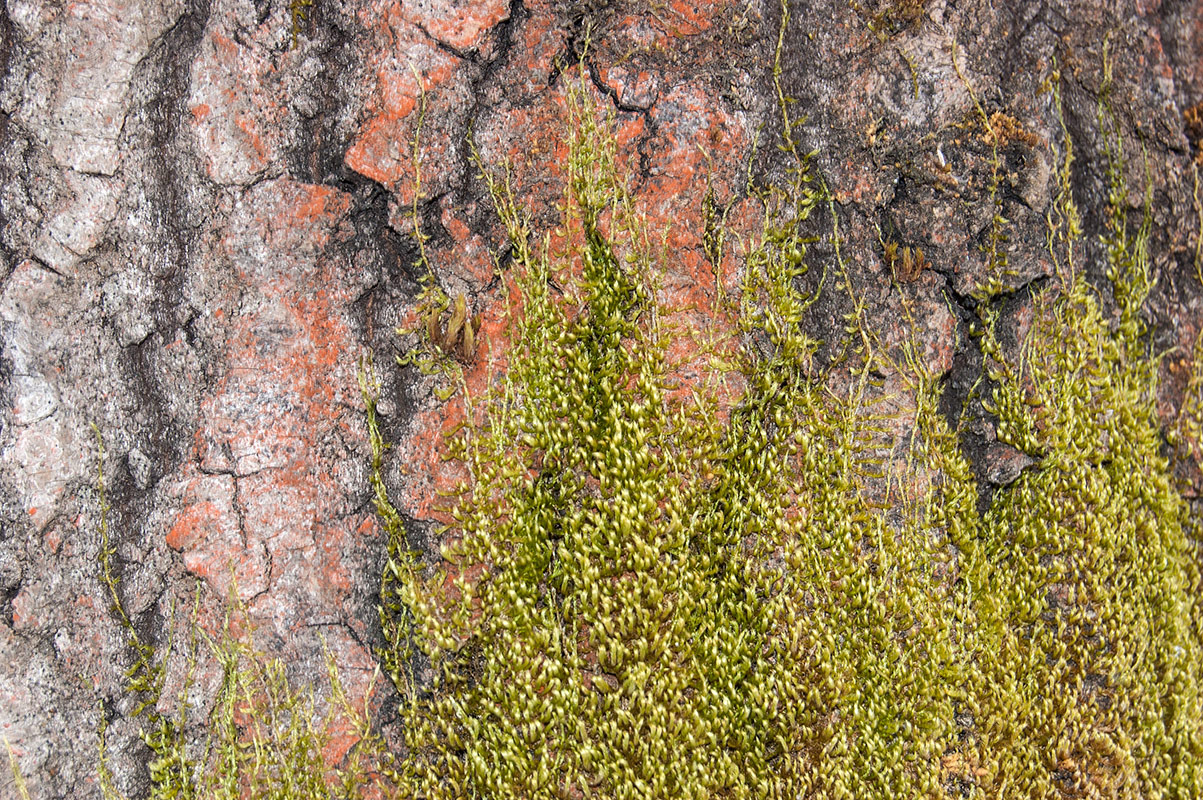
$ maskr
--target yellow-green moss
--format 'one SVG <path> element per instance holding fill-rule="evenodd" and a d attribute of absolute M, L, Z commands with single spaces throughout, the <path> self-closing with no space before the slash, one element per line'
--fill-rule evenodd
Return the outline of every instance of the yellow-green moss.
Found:
<path fill-rule="evenodd" d="M 314 0 L 289 0 L 288 8 L 291 25 L 290 31 L 291 39 L 290 49 L 296 49 L 302 30 L 309 19 Z"/>
<path fill-rule="evenodd" d="M 1203 789 L 1203 714 L 1198 687 L 1203 676 L 1199 565 L 1186 529 L 1187 507 L 1174 487 L 1155 408 L 1158 359 L 1151 353 L 1139 311 L 1151 285 L 1148 269 L 1148 207 L 1136 233 L 1127 227 L 1121 144 L 1104 102 L 1100 118 L 1110 157 L 1106 271 L 1117 312 L 1109 318 L 1073 247 L 1079 236 L 1068 181 L 1070 154 L 1066 152 L 1050 245 L 1062 286 L 1034 297 L 1033 323 L 1018 363 L 1006 363 L 989 330 L 985 338 L 998 438 L 1038 459 L 1038 466 L 999 493 L 982 523 L 986 573 L 977 597 L 983 658 L 978 658 L 973 707 L 980 783 L 988 796 L 1198 797 Z"/>
<path fill-rule="evenodd" d="M 763 212 L 763 229 L 744 246 L 741 292 L 714 310 L 732 324 L 706 334 L 717 367 L 684 390 L 669 353 L 681 332 L 655 298 L 666 257 L 619 176 L 613 135 L 582 89 L 570 93 L 570 149 L 560 248 L 534 231 L 503 179 L 483 171 L 512 247 L 506 372 L 479 396 L 460 393 L 468 421 L 447 443 L 468 477 L 446 509 L 441 565 L 419 564 L 382 480 L 386 445 L 377 425 L 371 369 L 363 371 L 375 498 L 389 545 L 381 586 L 382 666 L 402 695 L 403 750 L 391 755 L 362 712 L 347 707 L 332 668 L 334 706 L 363 740 L 339 775 L 321 761 L 331 717 L 317 714 L 311 694 L 288 686 L 281 667 L 228 635 L 212 647 L 225 678 L 202 751 L 183 745 L 184 719 L 159 715 L 163 663 L 133 633 L 102 546 L 103 572 L 136 657 L 129 688 L 147 700 L 154 797 L 351 797 L 367 791 L 421 798 L 921 798 L 1198 797 L 1203 779 L 1201 582 L 1185 504 L 1174 485 L 1154 407 L 1157 368 L 1139 312 L 1149 290 L 1147 222 L 1129 231 L 1119 143 L 1104 104 L 1101 123 L 1110 144 L 1106 293 L 1086 280 L 1079 215 L 1069 192 L 1071 152 L 1067 135 L 1048 241 L 1058 280 L 1033 298 L 1033 324 L 1016 361 L 995 336 L 994 286 L 983 286 L 978 340 L 987 366 L 980 386 L 1000 440 L 1035 460 L 979 514 L 976 480 L 939 406 L 941 387 L 908 342 L 891 351 L 872 327 L 843 260 L 834 204 L 796 140 L 777 65 L 783 148 L 790 163 L 783 183 L 750 187 Z M 846 310 L 843 334 L 824 358 L 803 324 L 819 292 L 838 293 Z M 994 186 L 989 259 L 995 279 L 1005 274 L 1006 227 Z M 437 351 L 424 347 L 415 362 L 460 388 L 463 371 Z M 712 261 L 722 253 L 724 214 L 711 207 L 703 237 Z M 1188 399 L 1179 427 L 1181 440 L 1198 442 L 1198 401 Z M 723 405 L 725 369 L 747 388 L 734 408 Z M 427 311 L 449 301 L 432 277 L 422 301 Z M 419 650 L 434 669 L 433 687 L 413 673 Z M 806 251 L 820 237 L 833 255 L 819 264 Z"/>
<path fill-rule="evenodd" d="M 664 266 L 614 167 L 614 142 L 580 93 L 574 93 L 563 253 L 542 246 L 504 184 L 488 177 L 514 254 L 508 373 L 486 397 L 465 398 L 471 421 L 449 444 L 470 477 L 448 512 L 442 570 L 428 576 L 405 551 L 400 520 L 381 492 L 378 505 L 393 537 L 382 612 L 392 650 L 391 673 L 405 696 L 408 756 L 398 771 L 402 795 L 430 797 L 931 797 L 1198 796 L 1201 764 L 1199 573 L 1184 532 L 1186 509 L 1172 483 L 1154 407 L 1157 359 L 1148 351 L 1139 311 L 1148 289 L 1147 228 L 1126 230 L 1118 143 L 1113 145 L 1107 250 L 1115 319 L 1108 317 L 1074 254 L 1081 232 L 1068 190 L 1068 154 L 1049 238 L 1061 285 L 1034 298 L 1035 320 L 1019 363 L 1009 363 L 994 335 L 989 286 L 981 294 L 989 403 L 999 438 L 1037 460 L 979 516 L 975 480 L 938 408 L 939 385 L 907 347 L 894 359 L 879 342 L 838 256 L 825 267 L 850 310 L 835 362 L 823 367 L 801 323 L 813 298 L 797 288 L 815 232 L 807 217 L 828 200 L 784 119 L 785 149 L 794 161 L 787 184 L 758 189 L 766 225 L 746 253 L 736 363 L 749 388 L 726 422 L 705 379 L 680 401 L 667 355 L 674 332 L 656 302 L 654 277 Z M 431 658 L 439 674 L 432 695 L 417 691 L 400 654 L 412 641 Z M 991 262 L 1002 273 L 1006 220 L 995 214 Z M 548 292 L 549 279 L 566 288 L 563 300 Z"/>

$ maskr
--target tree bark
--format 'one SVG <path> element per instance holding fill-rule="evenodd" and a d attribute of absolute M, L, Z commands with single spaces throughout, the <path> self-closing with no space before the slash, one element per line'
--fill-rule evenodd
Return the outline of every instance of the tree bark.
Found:
<path fill-rule="evenodd" d="M 745 204 L 752 180 L 781 173 L 781 116 L 773 79 L 782 9 L 771 0 L 548 2 L 544 0 L 317 0 L 304 14 L 268 0 L 8 0 L 0 13 L 0 724 L 35 798 L 97 797 L 98 702 L 104 702 L 110 766 L 122 791 L 144 793 L 148 758 L 121 676 L 133 657 L 99 575 L 101 509 L 95 424 L 104 438 L 104 482 L 123 602 L 142 638 L 163 647 L 199 595 L 199 624 L 215 631 L 232 592 L 246 604 L 264 649 L 285 657 L 294 678 L 325 674 L 324 639 L 353 699 L 371 695 L 380 726 L 395 725 L 395 696 L 371 676 L 381 639 L 376 604 L 386 547 L 371 504 L 369 443 L 356 371 L 368 352 L 383 383 L 380 410 L 391 450 L 387 478 L 414 542 L 437 553 L 433 489 L 448 480 L 442 432 L 454 426 L 428 377 L 397 365 L 398 326 L 413 325 L 423 278 L 415 221 L 434 282 L 484 320 L 473 342 L 485 353 L 500 321 L 505 237 L 472 152 L 488 170 L 509 163 L 514 189 L 540 231 L 554 219 L 562 193 L 567 84 L 580 80 L 613 121 L 631 190 L 671 252 L 666 297 L 702 308 L 718 289 L 704 241 L 707 208 L 730 209 L 726 268 L 739 271 L 737 234 L 755 228 Z M 1203 133 L 1203 2 L 1190 0 L 1039 0 L 793 3 L 778 60 L 797 139 L 830 190 L 851 278 L 888 342 L 907 336 L 902 304 L 912 313 L 924 364 L 944 379 L 946 410 L 959 409 L 983 364 L 971 331 L 975 290 L 993 274 L 984 246 L 993 214 L 991 147 L 981 115 L 1003 131 L 997 194 L 1009 225 L 999 327 L 1015 346 L 1035 292 L 1053 279 L 1045 221 L 1067 135 L 1074 145 L 1072 192 L 1083 212 L 1087 263 L 1100 263 L 1108 164 L 1099 127 L 1099 95 L 1105 92 L 1123 138 L 1132 225 L 1139 225 L 1147 177 L 1152 195 L 1152 264 L 1158 283 L 1145 309 L 1162 362 L 1160 415 L 1170 425 L 1183 404 L 1189 355 L 1203 323 L 1196 176 Z M 962 439 L 985 496 L 1025 466 L 991 435 L 982 411 Z M 834 296 L 820 300 L 813 335 L 834 340 L 845 310 Z M 212 700 L 219 675 L 201 670 L 193 692 L 199 707 Z M 170 661 L 164 698 L 183 687 L 185 664 Z M 890 262 L 887 242 L 925 258 Z M 1196 499 L 1203 480 L 1184 463 L 1181 470 Z M 835 258 L 828 241 L 811 250 L 816 263 Z M 1063 98 L 1063 126 L 1049 85 Z"/>

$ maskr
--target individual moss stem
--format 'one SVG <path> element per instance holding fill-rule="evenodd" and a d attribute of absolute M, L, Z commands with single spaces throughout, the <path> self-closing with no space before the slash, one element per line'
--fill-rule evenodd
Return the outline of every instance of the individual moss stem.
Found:
<path fill-rule="evenodd" d="M 5 737 L 4 742 L 8 757 L 10 769 L 13 779 L 13 785 L 18 797 L 22 800 L 30 800 L 30 796 L 28 788 L 11 745 Z"/>

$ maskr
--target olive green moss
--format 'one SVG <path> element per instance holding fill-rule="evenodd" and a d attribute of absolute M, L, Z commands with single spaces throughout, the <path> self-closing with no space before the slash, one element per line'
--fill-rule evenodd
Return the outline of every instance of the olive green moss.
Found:
<path fill-rule="evenodd" d="M 765 227 L 747 254 L 746 276 L 735 314 L 747 347 L 730 346 L 728 357 L 749 387 L 725 424 L 714 400 L 715 384 L 702 381 L 681 401 L 667 352 L 675 333 L 655 300 L 660 255 L 616 173 L 613 140 L 578 93 L 573 96 L 564 253 L 540 245 L 504 185 L 489 179 L 514 252 L 508 371 L 495 391 L 470 403 L 473 422 L 449 443 L 470 474 L 462 494 L 450 508 L 443 569 L 430 576 L 404 551 L 402 526 L 377 480 L 379 509 L 394 540 L 383 592 L 388 671 L 406 697 L 408 757 L 398 775 L 405 796 L 797 797 L 930 796 L 941 791 L 940 759 L 956 742 L 954 697 L 945 689 L 964 684 L 964 594 L 947 579 L 955 558 L 949 541 L 976 498 L 952 437 L 934 425 L 937 388 L 929 376 L 908 372 L 918 426 L 905 455 L 906 470 L 951 468 L 961 479 L 950 490 L 937 478 L 920 487 L 890 485 L 891 426 L 899 416 L 875 374 L 898 371 L 863 325 L 857 297 L 837 365 L 817 368 L 817 344 L 799 326 L 813 298 L 795 288 L 805 267 L 809 216 L 825 199 L 785 120 L 785 146 L 793 161 L 786 186 L 759 188 Z M 433 698 L 419 693 L 404 668 L 410 633 L 439 671 Z M 832 265 L 846 292 L 843 266 Z"/>
<path fill-rule="evenodd" d="M 976 600 L 982 651 L 972 706 L 982 787 L 1015 796 L 1198 797 L 1203 789 L 1203 745 L 1199 688 L 1203 673 L 1199 564 L 1188 531 L 1187 507 L 1175 488 L 1156 411 L 1158 358 L 1151 352 L 1140 310 L 1151 286 L 1148 263 L 1149 208 L 1136 232 L 1130 229 L 1124 210 L 1126 192 L 1118 138 L 1104 94 L 1099 119 L 1109 155 L 1106 248 L 1109 298 L 1086 280 L 1076 211 L 1069 188 L 1070 149 L 1064 156 L 1049 243 L 1061 287 L 1035 296 L 1033 323 L 1018 363 L 1007 363 L 988 325 L 983 342 L 999 439 L 1036 459 L 1039 464 L 997 495 L 980 528 L 984 559 Z M 1109 300 L 1116 312 L 1102 311 Z"/>
<path fill-rule="evenodd" d="M 1203 330 L 1201 330 L 1194 343 L 1189 361 L 1189 371 L 1184 393 L 1184 400 L 1173 430 L 1170 432 L 1175 451 L 1176 458 L 1189 469 L 1193 468 L 1198 474 L 1203 474 Z M 1196 524 L 1203 523 L 1203 520 L 1195 519 Z"/>
<path fill-rule="evenodd" d="M 291 24 L 290 33 L 290 49 L 297 49 L 299 37 L 304 27 L 308 23 L 314 0 L 289 0 L 288 9 Z"/>
<path fill-rule="evenodd" d="M 415 643 L 438 668 L 433 697 L 417 691 L 401 657 L 389 662 L 409 722 L 400 785 L 403 796 L 572 797 L 1196 797 L 1201 783 L 1199 571 L 1187 533 L 1187 509 L 1173 483 L 1155 410 L 1157 359 L 1149 350 L 1139 310 L 1148 292 L 1148 223 L 1128 229 L 1120 149 L 1104 105 L 1101 122 L 1110 143 L 1106 294 L 1087 281 L 1078 215 L 1069 192 L 1069 139 L 1048 240 L 1059 281 L 1033 298 L 1033 323 L 1017 363 L 1009 361 L 995 336 L 991 285 L 982 288 L 980 342 L 988 366 L 981 385 L 999 438 L 1036 461 L 978 514 L 976 483 L 938 406 L 939 385 L 907 347 L 890 354 L 870 327 L 838 254 L 827 264 L 824 290 L 847 293 L 846 336 L 825 366 L 802 325 L 813 298 L 798 289 L 815 232 L 807 217 L 826 200 L 784 117 L 785 149 L 793 162 L 786 184 L 756 188 L 766 225 L 745 253 L 745 277 L 736 315 L 740 338 L 724 351 L 748 387 L 727 422 L 718 411 L 716 373 L 682 397 L 667 355 L 675 332 L 656 303 L 655 274 L 665 266 L 614 168 L 614 143 L 580 93 L 574 95 L 563 252 L 538 241 L 503 182 L 489 179 L 514 252 L 508 372 L 486 397 L 466 398 L 472 421 L 449 442 L 469 477 L 448 513 L 442 568 L 432 574 L 406 554 L 399 517 L 381 493 L 379 507 L 395 542 L 381 610 L 398 653 Z M 995 277 L 1005 276 L 1006 220 L 996 213 L 988 253 Z"/>
<path fill-rule="evenodd" d="M 1015 798 L 1203 796 L 1203 589 L 1191 517 L 1167 457 L 1199 459 L 1203 343 L 1170 448 L 1155 412 L 1158 364 L 1139 311 L 1149 291 L 1148 219 L 1129 225 L 1120 141 L 1104 99 L 1099 116 L 1109 153 L 1105 265 L 1084 264 L 1081 224 L 1070 191 L 1071 143 L 1065 135 L 1048 233 L 1056 279 L 1032 297 L 1032 324 L 1017 355 L 1008 355 L 996 330 L 1007 221 L 996 212 L 987 244 L 992 278 L 981 290 L 976 340 L 986 364 L 977 388 L 998 440 L 1034 462 L 979 510 L 979 487 L 940 403 L 942 384 L 920 361 L 914 341 L 887 348 L 850 280 L 830 194 L 797 143 L 779 81 L 784 179 L 747 188 L 762 210 L 763 228 L 740 246 L 741 290 L 715 301 L 713 331 L 686 331 L 658 300 L 658 276 L 672 267 L 658 231 L 649 228 L 621 178 L 612 130 L 579 88 L 569 93 L 570 143 L 563 217 L 555 240 L 536 232 L 503 178 L 483 169 L 513 254 L 506 272 L 506 368 L 478 396 L 467 391 L 462 366 L 419 325 L 411 361 L 438 378 L 440 396 L 463 404 L 467 421 L 446 443 L 466 478 L 445 506 L 439 564 L 413 554 L 384 482 L 386 447 L 376 420 L 372 370 L 363 370 L 375 500 L 389 545 L 380 591 L 381 666 L 401 694 L 402 739 L 391 754 L 362 711 L 348 708 L 331 667 L 333 711 L 318 715 L 311 691 L 290 688 L 279 665 L 228 633 L 210 646 L 225 678 L 202 746 L 184 746 L 187 717 L 162 715 L 163 661 L 139 641 L 122 608 L 105 535 L 102 569 L 135 655 L 129 690 L 145 699 L 154 797 L 353 797 L 370 794 L 430 798 Z M 804 331 L 822 292 L 846 309 L 842 336 L 824 347 Z M 336 774 L 322 760 L 334 713 L 364 739 Z M 686 381 L 673 355 L 686 337 L 709 356 L 710 371 Z M 722 257 L 726 213 L 708 198 L 704 244 L 713 261 Z M 422 297 L 426 320 L 451 303 L 434 277 Z"/>

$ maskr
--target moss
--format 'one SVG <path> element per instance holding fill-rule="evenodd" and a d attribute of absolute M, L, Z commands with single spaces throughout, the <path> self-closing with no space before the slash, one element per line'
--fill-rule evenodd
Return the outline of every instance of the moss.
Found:
<path fill-rule="evenodd" d="M 1189 361 L 1190 369 L 1186 382 L 1183 401 L 1172 434 L 1176 457 L 1181 461 L 1192 466 L 1197 473 L 1203 474 L 1203 330 L 1201 330 L 1194 343 Z"/>
<path fill-rule="evenodd" d="M 563 252 L 542 246 L 502 181 L 487 176 L 514 252 L 508 371 L 486 396 L 463 398 L 471 422 L 448 443 L 469 477 L 446 515 L 442 569 L 428 576 L 405 551 L 399 519 L 382 493 L 379 507 L 393 538 L 383 611 L 391 648 L 419 647 L 438 668 L 433 696 L 417 691 L 398 656 L 391 672 L 405 698 L 408 758 L 399 772 L 402 794 L 435 797 L 929 797 L 1198 796 L 1201 748 L 1199 571 L 1185 532 L 1186 508 L 1172 481 L 1154 408 L 1157 359 L 1149 352 L 1139 310 L 1148 290 L 1147 221 L 1133 232 L 1124 224 L 1121 149 L 1113 138 L 1107 264 L 1114 318 L 1083 273 L 1080 224 L 1070 196 L 1068 138 L 1049 237 L 1061 284 L 1035 297 L 1035 322 L 1017 363 L 1009 361 L 994 335 L 993 287 L 980 291 L 986 388 L 999 439 L 1037 460 L 979 515 L 975 480 L 938 408 L 939 386 L 907 346 L 893 355 L 882 346 L 840 260 L 838 229 L 823 234 L 836 253 L 818 283 L 848 296 L 845 336 L 826 365 L 802 324 L 815 297 L 799 289 L 818 230 L 809 217 L 829 201 L 783 116 L 784 149 L 793 162 L 786 183 L 757 188 L 766 224 L 746 252 L 744 285 L 735 312 L 740 337 L 719 346 L 745 379 L 748 391 L 724 423 L 713 375 L 682 400 L 670 361 L 671 315 L 657 305 L 654 277 L 664 266 L 614 167 L 614 143 L 581 92 L 573 94 Z M 994 274 L 1005 275 L 1006 219 L 996 212 L 987 244 Z M 713 251 L 722 216 L 711 211 L 705 236 Z M 378 492 L 382 448 L 373 422 Z M 566 288 L 562 300 L 548 292 L 549 279 Z"/>
<path fill-rule="evenodd" d="M 202 751 L 184 745 L 186 719 L 161 716 L 162 660 L 140 643 L 123 610 L 103 526 L 102 571 L 135 656 L 129 690 L 145 697 L 154 796 L 274 797 L 361 796 L 526 798 L 1197 797 L 1203 778 L 1201 579 L 1186 506 L 1173 480 L 1154 406 L 1158 365 L 1139 313 L 1150 287 L 1147 220 L 1128 226 L 1120 145 L 1105 103 L 1100 116 L 1110 155 L 1105 292 L 1088 281 L 1079 215 L 1070 194 L 1071 144 L 1066 134 L 1048 240 L 1058 280 L 1035 297 L 1032 328 L 1017 358 L 1008 357 L 995 332 L 1008 222 L 1000 213 L 997 171 L 989 194 L 996 211 L 986 241 L 994 282 L 980 290 L 978 341 L 987 367 L 979 385 L 1001 440 L 1036 462 L 979 512 L 977 483 L 940 406 L 941 382 L 922 365 L 913 340 L 890 350 L 874 328 L 844 264 L 834 202 L 796 138 L 777 62 L 784 180 L 750 187 L 764 226 L 744 247 L 741 291 L 710 309 L 720 324 L 705 335 L 716 369 L 686 385 L 671 354 L 684 333 L 656 298 L 667 257 L 620 177 L 611 123 L 589 104 L 585 85 L 569 94 L 570 143 L 559 247 L 535 231 L 502 178 L 481 167 L 509 240 L 507 370 L 473 396 L 448 351 L 463 346 L 468 309 L 460 302 L 447 329 L 440 322 L 450 302 L 432 271 L 421 301 L 428 334 L 410 360 L 442 379 L 441 396 L 462 404 L 467 422 L 446 443 L 467 478 L 445 507 L 442 558 L 435 568 L 418 563 L 383 481 L 386 446 L 377 423 L 370 366 L 362 371 L 376 505 L 389 545 L 380 591 L 381 665 L 402 696 L 403 748 L 391 754 L 362 711 L 348 708 L 331 666 L 333 711 L 319 715 L 310 690 L 290 687 L 279 664 L 227 633 L 211 646 L 224 678 Z M 805 326 L 820 292 L 837 293 L 847 311 L 841 338 L 821 348 Z M 321 758 L 333 715 L 362 738 L 338 775 Z M 712 262 L 721 260 L 726 213 L 708 199 L 703 240 Z M 1185 404 L 1177 440 L 1197 457 L 1199 407 Z M 723 401 L 728 372 L 747 388 L 734 407 Z M 983 127 L 997 144 L 1001 122 L 978 107 Z M 433 666 L 433 686 L 413 674 L 419 655 Z M 808 252 L 821 239 L 826 258 Z"/>
<path fill-rule="evenodd" d="M 288 8 L 291 24 L 290 32 L 291 38 L 290 49 L 296 49 L 302 30 L 308 22 L 312 8 L 315 0 L 289 0 Z"/>
<path fill-rule="evenodd" d="M 251 633 L 232 634 L 232 628 L 247 629 L 242 610 L 235 606 L 219 637 L 208 641 L 208 652 L 215 661 L 221 678 L 213 708 L 203 721 L 201 736 L 187 739 L 188 687 L 179 696 L 179 717 L 170 719 L 149 706 L 138 711 L 149 723 L 140 734 L 154 755 L 148 764 L 151 798 L 177 798 L 295 800 L 322 798 L 356 798 L 380 796 L 379 787 L 390 785 L 380 771 L 387 762 L 385 745 L 368 723 L 367 710 L 352 707 L 342 690 L 333 660 L 327 655 L 327 709 L 319 714 L 314 688 L 289 684 L 283 662 L 256 650 Z M 357 740 L 340 771 L 326 763 L 334 732 L 350 732 Z M 110 774 L 106 754 L 106 733 L 102 708 L 100 774 L 101 791 L 106 798 L 122 798 Z"/>
<path fill-rule="evenodd" d="M 1104 102 L 1099 113 L 1110 156 L 1107 273 L 1117 314 L 1108 318 L 1078 259 L 1076 213 L 1068 187 L 1070 153 L 1066 152 L 1050 250 L 1058 264 L 1061 289 L 1034 298 L 1034 322 L 1019 363 L 1004 363 L 990 334 L 985 350 L 996 360 L 989 369 L 999 439 L 1039 459 L 1039 469 L 1027 472 L 997 496 L 982 525 L 988 573 L 979 599 L 981 648 L 993 657 L 980 659 L 974 712 L 986 795 L 1196 797 L 1203 788 L 1203 724 L 1198 686 L 1203 674 L 1199 565 L 1186 531 L 1187 509 L 1173 482 L 1155 409 L 1158 359 L 1150 352 L 1139 310 L 1151 287 L 1147 253 L 1149 209 L 1135 233 L 1127 226 L 1121 146 Z"/>

